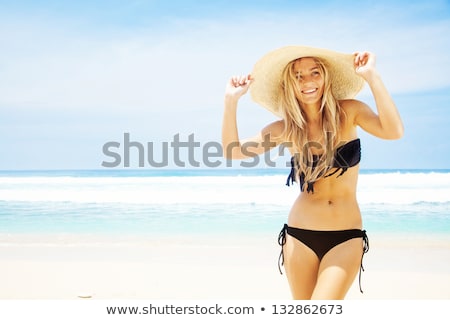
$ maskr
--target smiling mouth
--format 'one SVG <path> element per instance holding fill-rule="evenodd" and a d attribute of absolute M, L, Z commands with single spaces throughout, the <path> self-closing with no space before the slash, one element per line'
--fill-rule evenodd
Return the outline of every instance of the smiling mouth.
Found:
<path fill-rule="evenodd" d="M 316 88 L 312 88 L 314 89 L 308 89 L 302 90 L 303 95 L 304 94 L 309 94 L 314 93 L 319 90 Z"/>

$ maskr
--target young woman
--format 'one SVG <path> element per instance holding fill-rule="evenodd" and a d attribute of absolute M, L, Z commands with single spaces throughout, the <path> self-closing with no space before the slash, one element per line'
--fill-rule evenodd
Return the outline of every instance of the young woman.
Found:
<path fill-rule="evenodd" d="M 251 75 L 232 77 L 226 85 L 222 138 L 224 156 L 233 159 L 241 159 L 268 151 L 267 138 L 272 142 L 271 147 L 284 143 L 290 149 L 292 167 L 287 184 L 293 181 L 299 182 L 300 192 L 291 209 L 287 221 L 280 234 L 279 242 L 282 247 L 279 263 L 284 264 L 293 299 L 343 299 L 358 273 L 362 268 L 362 256 L 368 249 L 368 239 L 362 227 L 362 218 L 356 198 L 357 181 L 360 157 L 360 141 L 357 136 L 357 126 L 373 135 L 385 139 L 399 139 L 403 134 L 403 125 L 395 104 L 376 70 L 374 53 L 366 52 L 345 54 L 323 49 L 300 46 L 288 46 L 271 52 L 258 61 Z M 236 112 L 239 98 L 250 89 L 254 101 L 281 117 L 281 120 L 271 123 L 250 139 L 240 140 L 237 127 Z M 361 101 L 352 99 L 362 88 L 364 81 L 368 84 L 375 99 L 377 114 Z"/>

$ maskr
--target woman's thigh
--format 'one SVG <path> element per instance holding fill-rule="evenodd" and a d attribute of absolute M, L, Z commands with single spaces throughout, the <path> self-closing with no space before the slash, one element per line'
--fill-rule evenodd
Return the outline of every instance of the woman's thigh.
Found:
<path fill-rule="evenodd" d="M 360 268 L 363 248 L 361 238 L 356 238 L 346 241 L 333 248 L 325 254 L 320 263 L 316 285 L 311 299 L 319 299 L 323 300 L 330 299 L 344 299 L 347 292 L 351 286 Z"/>
<path fill-rule="evenodd" d="M 308 247 L 298 240 L 289 235 L 286 235 L 286 242 L 283 249 L 284 261 L 284 265 L 292 296 L 294 299 L 303 300 L 311 299 L 316 284 L 319 267 L 319 260 L 316 254 Z"/>

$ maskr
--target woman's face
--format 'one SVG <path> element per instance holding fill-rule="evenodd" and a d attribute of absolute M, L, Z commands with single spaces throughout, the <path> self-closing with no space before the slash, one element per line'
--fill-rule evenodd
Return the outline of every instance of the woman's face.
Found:
<path fill-rule="evenodd" d="M 298 82 L 299 88 L 299 92 L 296 92 L 296 98 L 304 105 L 320 105 L 322 97 L 324 90 L 324 78 L 320 69 L 318 65 L 313 58 L 306 57 L 308 58 L 302 58 L 296 61 L 293 66 L 295 75 Z"/>

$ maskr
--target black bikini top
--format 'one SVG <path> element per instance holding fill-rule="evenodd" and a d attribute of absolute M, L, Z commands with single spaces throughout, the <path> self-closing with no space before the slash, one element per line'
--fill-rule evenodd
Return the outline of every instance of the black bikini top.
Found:
<path fill-rule="evenodd" d="M 332 172 L 323 177 L 328 177 L 334 175 L 340 170 L 341 170 L 340 174 L 337 177 L 341 176 L 346 172 L 348 168 L 355 166 L 360 162 L 361 158 L 361 152 L 360 139 L 359 138 L 352 140 L 341 146 L 336 149 L 333 162 L 332 168 L 337 168 Z M 296 163 L 295 159 L 293 156 L 291 159 L 291 171 L 288 177 L 286 184 L 288 186 L 295 181 L 296 173 L 297 170 L 300 170 L 300 166 L 298 162 Z M 303 192 L 303 187 L 305 183 L 305 176 L 304 172 L 300 172 L 299 176 L 300 180 L 300 188 Z M 307 192 L 314 192 L 314 182 L 307 182 Z M 313 161 L 313 166 L 315 166 L 317 162 L 319 157 L 317 155 Z"/>

